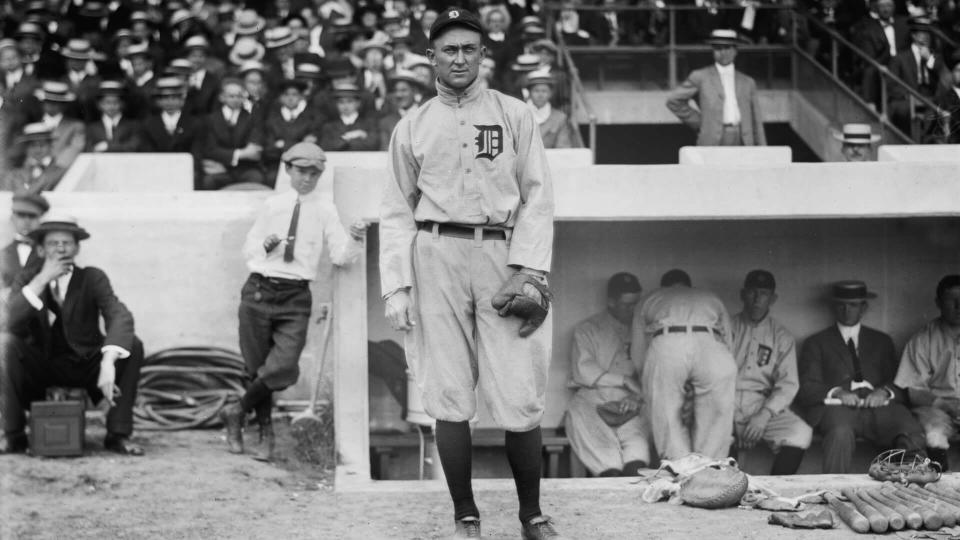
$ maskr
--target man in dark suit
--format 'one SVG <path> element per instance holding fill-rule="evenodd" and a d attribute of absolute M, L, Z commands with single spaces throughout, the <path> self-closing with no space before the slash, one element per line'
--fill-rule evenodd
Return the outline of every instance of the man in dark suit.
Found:
<path fill-rule="evenodd" d="M 270 185 L 274 184 L 283 153 L 295 144 L 301 142 L 318 143 L 320 135 L 320 122 L 314 110 L 308 108 L 305 98 L 307 83 L 301 80 L 284 80 L 279 82 L 277 89 L 279 94 L 278 103 L 271 104 L 270 108 L 265 115 L 264 136 L 265 140 L 263 158 L 266 174 Z"/>
<path fill-rule="evenodd" d="M 25 148 L 25 159 L 22 166 L 11 170 L 0 180 L 0 189 L 17 193 L 38 193 L 54 189 L 66 172 L 66 168 L 57 163 L 53 155 L 53 139 L 54 133 L 45 123 L 39 122 L 25 125 L 22 132 L 16 140 L 16 144 Z"/>
<path fill-rule="evenodd" d="M 152 98 L 157 79 L 154 72 L 154 60 L 148 45 L 144 43 L 139 43 L 130 46 L 127 50 L 127 54 L 131 67 L 131 73 L 128 81 L 129 95 L 126 112 L 133 118 L 145 119 L 155 108 Z"/>
<path fill-rule="evenodd" d="M 181 80 L 175 76 L 158 79 L 154 93 L 160 112 L 149 117 L 143 123 L 141 134 L 141 149 L 145 152 L 190 153 L 194 156 L 195 168 L 195 189 L 199 178 L 199 146 L 202 141 L 202 121 L 183 111 L 186 90 Z"/>
<path fill-rule="evenodd" d="M 950 75 L 941 56 L 935 53 L 931 45 L 931 32 L 932 24 L 929 19 L 918 17 L 910 20 L 909 26 L 911 33 L 911 45 L 895 56 L 890 62 L 889 67 L 891 74 L 902 80 L 911 88 L 931 100 L 942 90 L 951 87 Z M 911 134 L 911 125 L 910 94 L 899 85 L 889 85 L 890 105 L 889 114 L 892 122 L 907 134 Z M 925 110 L 924 105 L 917 103 L 917 109 Z M 925 116 L 924 112 L 919 112 L 920 119 Z"/>
<path fill-rule="evenodd" d="M 875 297 L 862 281 L 843 281 L 834 284 L 832 299 L 836 324 L 810 337 L 804 342 L 799 363 L 800 388 L 795 403 L 804 409 L 805 420 L 823 435 L 824 473 L 849 473 L 858 435 L 880 446 L 922 451 L 925 442 L 923 429 L 904 404 L 904 392 L 892 385 L 899 365 L 892 340 L 888 335 L 860 324 L 867 307 L 867 300 Z"/>
<path fill-rule="evenodd" d="M 220 88 L 220 81 L 219 77 L 207 69 L 208 54 L 210 47 L 209 41 L 201 35 L 189 37 L 184 44 L 187 58 L 193 66 L 193 71 L 188 78 L 188 90 L 184 110 L 190 114 L 197 116 L 202 116 L 210 113 L 215 109 L 217 101 L 217 95 Z"/>
<path fill-rule="evenodd" d="M 77 98 L 74 107 L 75 116 L 86 122 L 93 121 L 97 115 L 96 104 L 95 104 L 100 81 L 100 76 L 89 74 L 86 69 L 88 63 L 93 57 L 93 50 L 89 41 L 84 39 L 71 39 L 61 51 L 67 67 L 65 81 L 69 86 L 70 90 Z"/>
<path fill-rule="evenodd" d="M 129 118 L 124 114 L 126 109 L 124 97 L 126 89 L 122 83 L 115 81 L 103 81 L 100 86 L 97 106 L 101 113 L 100 120 L 86 124 L 86 152 L 135 152 L 139 150 L 140 144 L 140 125 L 136 120 Z"/>
<path fill-rule="evenodd" d="M 894 0 L 871 0 L 870 12 L 854 25 L 852 32 L 852 41 L 860 50 L 880 64 L 886 66 L 897 53 L 908 46 L 908 30 L 906 22 L 903 18 L 894 16 Z M 880 73 L 872 66 L 862 66 L 861 96 L 868 102 L 880 107 Z"/>
<path fill-rule="evenodd" d="M 949 144 L 960 144 L 960 51 L 953 53 L 950 59 L 951 71 L 951 84 L 949 88 L 942 89 L 934 101 L 940 110 L 938 119 L 930 124 L 930 129 L 927 136 L 929 140 Z"/>
<path fill-rule="evenodd" d="M 0 400 L 5 438 L 0 443 L 0 453 L 26 451 L 25 412 L 33 401 L 44 400 L 46 387 L 61 385 L 82 386 L 96 403 L 105 398 L 110 407 L 106 419 L 107 434 L 103 442 L 106 449 L 125 455 L 142 455 L 143 449 L 129 440 L 133 427 L 133 409 L 143 354 L 143 344 L 135 337 L 133 316 L 116 296 L 105 273 L 96 267 L 76 267 L 74 260 L 79 250 L 79 242 L 90 236 L 72 217 L 48 217 L 31 233 L 44 264 L 35 265 L 19 275 L 14 283 L 9 301 L 6 340 L 7 348 L 1 371 L 2 396 Z M 104 319 L 105 335 L 100 330 L 100 318 Z"/>
<path fill-rule="evenodd" d="M 379 138 L 378 127 L 375 120 L 360 113 L 361 95 L 359 88 L 355 85 L 344 85 L 333 88 L 332 94 L 336 102 L 336 106 L 339 114 L 323 124 L 320 147 L 334 151 L 372 151 L 379 150 Z"/>
<path fill-rule="evenodd" d="M 263 140 L 262 127 L 251 114 L 243 108 L 243 85 L 238 79 L 226 79 L 222 82 L 220 96 L 221 108 L 209 114 L 206 121 L 206 131 L 201 152 L 204 176 L 203 189 L 219 189 L 232 184 L 245 183 L 266 183 L 261 160 L 263 149 Z"/>
<path fill-rule="evenodd" d="M 11 287 L 16 277 L 22 269 L 33 264 L 37 259 L 34 243 L 29 234 L 38 227 L 40 218 L 49 210 L 49 202 L 40 194 L 18 194 L 13 196 L 12 204 L 11 221 L 15 234 L 14 240 L 0 251 L 0 280 L 4 289 Z"/>
<path fill-rule="evenodd" d="M 380 145 L 380 150 L 387 150 L 394 129 L 402 117 L 418 108 L 417 97 L 422 91 L 425 84 L 415 73 L 404 69 L 398 69 L 389 75 L 387 81 L 394 103 L 388 108 L 390 112 L 382 116 L 378 122 Z"/>

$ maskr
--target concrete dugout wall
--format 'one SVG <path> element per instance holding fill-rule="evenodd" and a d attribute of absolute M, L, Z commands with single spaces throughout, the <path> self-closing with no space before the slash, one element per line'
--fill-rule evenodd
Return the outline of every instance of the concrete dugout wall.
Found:
<path fill-rule="evenodd" d="M 865 323 L 891 333 L 900 347 L 914 330 L 937 314 L 933 301 L 934 284 L 943 274 L 960 269 L 960 183 L 942 181 L 960 174 L 960 165 L 945 163 L 830 164 L 675 166 L 600 166 L 554 170 L 557 217 L 552 285 L 556 293 L 553 357 L 544 425 L 554 426 L 561 420 L 567 396 L 565 386 L 572 328 L 578 321 L 604 308 L 604 283 L 611 273 L 623 270 L 637 273 L 647 293 L 655 287 L 662 272 L 674 267 L 686 268 L 697 285 L 717 292 L 733 314 L 739 310 L 738 292 L 745 272 L 763 266 L 777 273 L 780 299 L 773 311 L 801 340 L 831 322 L 824 298 L 832 280 L 861 278 L 881 296 L 871 304 Z M 366 396 L 355 390 L 367 388 L 365 356 L 355 353 L 367 340 L 402 339 L 385 324 L 380 297 L 376 237 L 370 238 L 366 268 L 356 267 L 339 275 L 337 291 L 364 283 L 365 309 L 343 305 L 359 328 L 339 335 L 337 379 L 338 443 L 342 460 L 341 479 L 369 479 Z M 343 214 L 375 220 L 380 189 L 375 171 L 356 170 L 339 173 L 333 191 Z M 490 421 L 481 411 L 481 427 Z"/>

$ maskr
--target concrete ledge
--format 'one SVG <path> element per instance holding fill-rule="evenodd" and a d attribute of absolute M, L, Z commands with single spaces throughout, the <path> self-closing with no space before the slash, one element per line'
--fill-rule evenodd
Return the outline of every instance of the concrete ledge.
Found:
<path fill-rule="evenodd" d="M 63 192 L 193 192 L 193 157 L 188 153 L 84 153 L 79 156 L 58 185 L 56 191 Z"/>
<path fill-rule="evenodd" d="M 792 149 L 787 146 L 761 146 L 739 147 L 709 146 L 685 146 L 679 150 L 679 165 L 765 165 L 788 164 L 792 162 Z"/>
<path fill-rule="evenodd" d="M 955 144 L 951 145 L 883 145 L 878 148 L 877 155 L 878 161 L 925 162 L 947 161 L 950 162 L 960 162 L 960 145 Z"/>

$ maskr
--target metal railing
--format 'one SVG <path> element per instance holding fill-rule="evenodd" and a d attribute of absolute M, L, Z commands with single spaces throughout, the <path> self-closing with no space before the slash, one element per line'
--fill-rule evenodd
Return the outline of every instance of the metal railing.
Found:
<path fill-rule="evenodd" d="M 570 114 L 567 121 L 572 124 L 573 130 L 582 146 L 583 142 L 576 119 L 581 118 L 586 118 L 588 123 L 588 147 L 591 151 L 592 156 L 591 160 L 595 165 L 597 152 L 596 143 L 596 131 L 597 119 L 585 97 L 585 91 L 577 68 L 573 61 L 569 51 L 560 35 L 557 36 L 558 47 L 561 52 L 559 60 L 561 66 L 566 68 L 569 75 L 570 90 Z"/>

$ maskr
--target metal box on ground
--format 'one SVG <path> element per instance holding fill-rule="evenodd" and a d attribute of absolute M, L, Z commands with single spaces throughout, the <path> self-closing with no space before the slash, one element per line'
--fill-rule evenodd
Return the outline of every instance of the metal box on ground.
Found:
<path fill-rule="evenodd" d="M 84 433 L 85 429 L 84 405 L 82 401 L 69 400 L 65 401 L 49 401 L 33 402 L 31 406 L 30 423 L 30 446 L 34 456 L 78 456 L 83 454 Z"/>

